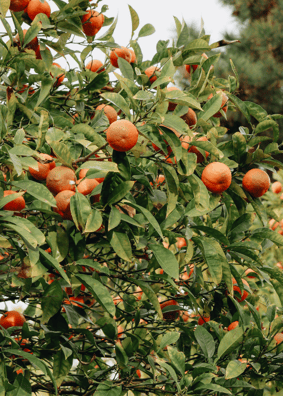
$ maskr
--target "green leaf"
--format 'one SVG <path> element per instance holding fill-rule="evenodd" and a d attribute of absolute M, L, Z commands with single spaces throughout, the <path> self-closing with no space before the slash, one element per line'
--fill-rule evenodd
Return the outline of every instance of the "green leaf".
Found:
<path fill-rule="evenodd" d="M 221 283 L 222 277 L 222 269 L 223 261 L 226 265 L 227 260 L 225 255 L 221 247 L 218 242 L 210 238 L 204 237 L 194 237 L 193 240 L 200 248 L 208 266 L 211 279 L 217 284 Z"/>
<path fill-rule="evenodd" d="M 220 242 L 227 246 L 229 245 L 229 241 L 223 233 L 214 228 L 209 227 L 205 226 L 191 226 L 191 228 L 202 231 L 218 240 Z"/>
<path fill-rule="evenodd" d="M 160 319 L 163 319 L 163 316 L 159 301 L 158 300 L 157 296 L 154 291 L 150 286 L 150 285 L 142 281 L 136 279 L 132 279 L 133 282 L 140 287 L 148 299 L 150 301 L 157 312 Z"/>
<path fill-rule="evenodd" d="M 71 156 L 69 147 L 67 147 L 64 143 L 58 142 L 52 142 L 50 145 L 56 156 L 62 164 L 70 168 L 72 168 L 72 158 Z"/>
<path fill-rule="evenodd" d="M 21 227 L 15 226 L 17 225 L 7 223 L 6 225 L 5 223 L 5 227 L 13 230 L 19 235 L 26 244 L 33 248 L 36 248 L 37 244 L 37 241 L 32 234 L 28 231 Z M 6 219 L 5 219 L 6 221 L 8 220 Z"/>
<path fill-rule="evenodd" d="M 62 278 L 69 284 L 70 284 L 68 277 L 65 272 L 61 267 L 59 264 L 59 262 L 55 259 L 43 249 L 39 248 L 40 253 L 54 269 L 58 271 Z"/>
<path fill-rule="evenodd" d="M 273 120 L 264 120 L 257 125 L 254 132 L 256 134 L 261 133 L 271 128 L 273 129 L 273 139 L 275 143 L 278 140 L 279 136 L 279 127 L 278 123 Z"/>
<path fill-rule="evenodd" d="M 29 180 L 26 180 L 22 181 L 16 181 L 12 184 L 21 189 L 25 189 L 27 193 L 31 195 L 38 200 L 47 204 L 53 207 L 57 207 L 56 201 L 52 194 L 47 188 L 44 184 L 42 184 Z M 1 208 L 1 203 L 0 206 Z"/>
<path fill-rule="evenodd" d="M 59 387 L 66 378 L 72 366 L 73 360 L 73 355 L 69 356 L 66 360 L 63 350 L 59 350 L 54 356 L 53 369 L 53 374 L 56 381 L 57 386 Z"/>
<path fill-rule="evenodd" d="M 9 153 L 14 154 L 12 155 L 27 156 L 31 156 L 35 155 L 35 151 L 28 147 L 29 146 L 23 145 L 15 145 L 10 151 L 9 149 Z"/>
<path fill-rule="evenodd" d="M 143 37 L 151 35 L 154 33 L 155 33 L 155 29 L 152 25 L 148 23 L 149 24 L 144 25 L 140 30 L 138 36 L 139 37 Z"/>
<path fill-rule="evenodd" d="M 259 238 L 268 239 L 276 244 L 276 245 L 283 246 L 283 236 L 267 228 L 259 228 L 255 230 L 254 231 L 252 235 L 253 236 L 257 238 Z"/>
<path fill-rule="evenodd" d="M 41 306 L 43 313 L 41 319 L 41 323 L 45 324 L 46 323 L 48 322 L 50 318 L 56 314 L 61 308 L 61 306 L 63 298 L 63 293 L 62 288 L 59 282 L 59 281 L 56 280 L 50 284 L 46 289 L 43 294 L 41 302 Z"/>
<path fill-rule="evenodd" d="M 99 95 L 103 98 L 108 101 L 112 103 L 120 109 L 130 118 L 131 116 L 129 107 L 127 103 L 123 97 L 120 94 L 112 92 L 113 93 L 106 93 Z"/>
<path fill-rule="evenodd" d="M 122 387 L 116 385 L 111 381 L 108 380 L 104 382 L 99 384 L 93 396 L 121 396 L 122 391 Z"/>
<path fill-rule="evenodd" d="M 54 388 L 55 395 L 59 394 L 58 393 L 56 383 L 54 377 L 49 368 L 43 360 L 36 357 L 32 354 L 27 352 L 22 351 L 18 349 L 12 349 L 8 348 L 5 352 L 13 355 L 19 356 L 23 358 L 28 360 L 32 365 L 34 367 L 42 372 L 45 376 L 49 376 L 49 377 L 52 381 Z"/>
<path fill-rule="evenodd" d="M 233 360 L 229 362 L 226 368 L 226 370 L 225 379 L 229 379 L 237 377 L 241 375 L 245 370 L 247 366 L 247 364 L 246 363 L 242 363 L 238 360 Z"/>
<path fill-rule="evenodd" d="M 108 73 L 104 72 L 101 72 L 94 77 L 91 82 L 78 92 L 78 94 L 81 94 L 86 93 L 89 91 L 99 90 L 105 86 L 109 81 L 109 77 Z"/>
<path fill-rule="evenodd" d="M 217 354 L 217 358 L 215 362 L 225 355 L 226 355 L 232 351 L 236 352 L 235 351 L 238 346 L 239 346 L 243 339 L 243 329 L 239 326 L 234 329 L 225 334 L 225 335 L 222 339 L 219 345 Z"/>
<path fill-rule="evenodd" d="M 196 39 L 194 40 L 189 42 L 189 44 L 185 47 L 184 51 L 192 50 L 195 51 L 208 51 L 210 50 L 210 46 L 209 45 L 205 40 L 201 39 Z"/>
<path fill-rule="evenodd" d="M 49 127 L 49 114 L 47 111 L 43 110 L 39 113 L 41 114 L 40 119 L 38 130 L 38 137 L 37 141 L 36 150 L 38 150 L 44 145 L 45 141 L 45 137 Z"/>
<path fill-rule="evenodd" d="M 110 215 L 109 216 L 108 231 L 116 227 L 120 224 L 121 220 L 121 214 L 117 208 L 113 206 L 111 209 Z"/>
<path fill-rule="evenodd" d="M 184 352 L 178 351 L 178 349 L 171 346 L 168 346 L 167 350 L 172 363 L 177 370 L 178 370 L 183 376 L 185 372 L 185 360 L 186 360 Z"/>
<path fill-rule="evenodd" d="M 136 29 L 138 28 L 139 24 L 140 20 L 139 22 L 139 17 L 136 11 L 129 5 L 128 5 L 131 16 L 132 26 L 132 38 L 133 36 L 133 35 Z"/>
<path fill-rule="evenodd" d="M 128 357 L 121 343 L 120 342 L 116 342 L 115 347 L 116 359 L 118 364 L 120 368 L 126 368 L 126 367 L 128 364 Z"/>
<path fill-rule="evenodd" d="M 126 261 L 131 261 L 132 257 L 132 250 L 130 241 L 127 235 L 127 234 L 121 232 L 111 231 L 109 234 L 109 241 L 112 247 L 118 256 L 125 260 Z"/>
<path fill-rule="evenodd" d="M 200 119 L 206 121 L 209 119 L 216 113 L 220 110 L 222 102 L 222 94 L 220 93 L 218 94 L 213 95 L 213 97 L 206 102 L 202 109 L 203 109 L 203 112 L 200 113 L 198 119 L 198 123 Z"/>
<path fill-rule="evenodd" d="M 197 386 L 196 390 L 200 390 L 203 389 L 207 391 L 207 390 L 211 390 L 217 392 L 223 393 L 225 394 L 232 395 L 232 393 L 227 389 L 217 384 L 207 383 L 205 384 L 199 383 L 203 385 Z"/>
<path fill-rule="evenodd" d="M 133 70 L 131 64 L 124 59 L 120 57 L 118 57 L 118 65 L 121 72 L 124 77 L 130 80 L 134 81 L 134 75 Z"/>
<path fill-rule="evenodd" d="M 242 113 L 250 124 L 251 124 L 251 120 L 249 112 L 247 107 L 245 104 L 245 102 L 241 101 L 238 97 L 230 93 L 227 93 L 227 95 L 231 101 L 231 102 L 235 104 L 236 106 Z"/>
<path fill-rule="evenodd" d="M 8 396 L 32 396 L 32 390 L 30 381 L 22 375 L 17 375 L 17 376 L 14 383 L 13 382 L 13 387 L 14 387 L 13 391 L 5 393 L 2 393 L 1 386 L 0 389 L 0 394 L 1 396 L 6 394 Z"/>
<path fill-rule="evenodd" d="M 53 79 L 49 73 L 50 72 L 44 72 L 42 76 L 40 93 L 35 107 L 36 108 L 44 101 L 49 94 L 51 89 L 53 86 Z"/>
<path fill-rule="evenodd" d="M 245 100 L 245 104 L 250 114 L 251 115 L 259 122 L 263 121 L 268 115 L 268 113 L 258 104 L 252 102 L 246 101 Z"/>
<path fill-rule="evenodd" d="M 116 18 L 115 19 L 113 23 L 107 31 L 101 36 L 97 38 L 97 40 L 101 40 L 102 42 L 102 40 L 107 42 L 108 40 L 109 42 L 113 34 L 116 27 L 118 21 L 118 17 Z"/>
<path fill-rule="evenodd" d="M 235 132 L 232 137 L 233 145 L 235 159 L 238 163 L 239 162 L 241 161 L 241 157 L 245 152 L 246 154 L 246 140 L 244 136 L 239 132 Z"/>
<path fill-rule="evenodd" d="M 127 181 L 119 184 L 109 195 L 109 199 L 107 203 L 109 205 L 111 205 L 118 202 L 125 197 L 125 196 L 131 189 L 135 183 L 135 181 Z"/>
<path fill-rule="evenodd" d="M 76 274 L 76 278 L 80 280 L 82 283 L 91 293 L 103 308 L 112 316 L 116 315 L 115 314 L 116 309 L 111 296 L 108 290 L 102 283 L 88 275 L 80 274 Z"/>
<path fill-rule="evenodd" d="M 37 38 L 37 36 L 39 32 L 42 28 L 42 24 L 39 22 L 35 23 L 32 24 L 32 25 L 27 31 L 24 38 L 24 43 L 23 47 L 24 47 L 30 43 L 36 36 Z"/>
<path fill-rule="evenodd" d="M 87 220 L 91 213 L 91 207 L 87 197 L 82 194 L 78 192 L 76 192 L 76 194 L 71 197 L 70 202 L 70 207 L 72 218 L 78 230 L 84 230 Z"/>
<path fill-rule="evenodd" d="M 198 325 L 195 330 L 194 335 L 204 354 L 207 359 L 212 357 L 214 355 L 215 349 L 215 343 L 213 338 L 211 334 L 202 326 Z"/>
<path fill-rule="evenodd" d="M 97 147 L 101 147 L 106 144 L 106 140 L 99 134 L 89 125 L 82 123 L 83 124 L 78 124 L 72 127 L 71 132 L 74 133 L 79 134 L 83 134 L 86 138 L 88 140 L 95 144 Z M 89 161 L 90 164 L 91 162 L 93 166 L 97 165 L 94 162 L 96 161 Z M 102 130 L 106 129 L 103 125 Z M 110 163 L 108 162 L 108 164 L 112 164 Z M 96 118 L 95 116 L 94 121 Z"/>
<path fill-rule="evenodd" d="M 97 231 L 101 226 L 102 224 L 103 219 L 102 218 L 101 212 L 95 209 L 92 209 L 87 219 L 86 224 L 84 229 L 84 233 L 88 233 Z"/>
<path fill-rule="evenodd" d="M 113 162 L 103 161 L 87 161 L 79 168 L 82 169 L 91 169 L 107 173 L 110 172 L 119 172 L 119 170 L 117 164 Z"/>
<path fill-rule="evenodd" d="M 151 225 L 154 228 L 161 238 L 163 238 L 163 234 L 159 225 L 159 224 L 152 214 L 145 208 L 130 201 L 125 201 L 125 203 L 126 203 L 130 206 L 141 212 Z"/>
<path fill-rule="evenodd" d="M 162 338 L 159 346 L 160 350 L 164 349 L 164 347 L 169 345 L 174 344 L 177 342 L 180 337 L 180 333 L 178 332 L 167 332 Z"/>
<path fill-rule="evenodd" d="M 178 379 L 175 371 L 169 364 L 165 363 L 160 359 L 157 358 L 156 361 L 159 365 L 167 370 L 176 383 L 178 391 L 179 392 L 181 391 L 180 386 L 178 382 Z"/>
<path fill-rule="evenodd" d="M 188 41 L 189 37 L 189 31 L 188 27 L 186 23 L 183 23 L 182 29 L 179 36 L 178 37 L 177 43 L 176 45 L 178 48 L 186 45 Z M 175 21 L 176 23 L 176 18 Z"/>
<path fill-rule="evenodd" d="M 153 244 L 149 244 L 149 248 L 153 253 L 155 258 L 162 269 L 170 276 L 176 279 L 180 278 L 179 277 L 179 264 L 175 257 L 175 255 L 168 249 L 167 249 L 161 245 Z"/>
<path fill-rule="evenodd" d="M 1 0 L 0 7 L 0 13 L 5 19 L 6 14 L 9 9 L 10 5 L 10 0 Z"/>

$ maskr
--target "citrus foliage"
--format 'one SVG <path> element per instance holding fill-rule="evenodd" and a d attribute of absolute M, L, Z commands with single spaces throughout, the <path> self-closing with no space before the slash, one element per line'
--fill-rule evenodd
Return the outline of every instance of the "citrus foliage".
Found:
<path fill-rule="evenodd" d="M 7 325 L 8 317 L 3 316 L 1 332 L 0 389 L 2 393 L 30 395 L 40 391 L 55 395 L 111 395 L 212 394 L 263 395 L 264 388 L 281 390 L 283 378 L 281 334 L 282 330 L 283 276 L 274 259 L 263 260 L 263 255 L 283 244 L 283 236 L 268 228 L 268 219 L 278 217 L 272 208 L 242 188 L 242 178 L 252 168 L 274 169 L 283 165 L 272 158 L 278 151 L 279 129 L 274 115 L 269 115 L 257 104 L 241 101 L 235 94 L 238 84 L 237 73 L 232 63 L 233 74 L 227 80 L 216 78 L 218 54 L 207 59 L 202 54 L 220 46 L 222 42 L 209 44 L 209 35 L 190 41 L 187 26 L 175 18 L 179 38 L 170 46 L 169 41 L 158 41 L 156 53 L 151 61 L 144 61 L 139 38 L 152 34 L 155 28 L 148 24 L 140 28 L 138 14 L 129 6 L 132 19 L 131 58 L 118 58 L 118 71 L 109 62 L 110 51 L 119 47 L 112 36 L 117 22 L 105 16 L 107 6 L 95 9 L 105 17 L 101 35 L 85 37 L 81 20 L 90 6 L 89 2 L 53 0 L 59 9 L 50 15 L 38 14 L 31 23 L 24 11 L 12 14 L 15 32 L 4 17 L 10 1 L 1 2 L 2 22 L 6 31 L 0 44 L 1 66 L 1 104 L 0 108 L 1 156 L 1 301 L 21 300 L 29 304 L 24 314 L 26 320 L 13 327 L 15 318 Z M 102 105 L 112 106 L 125 126 L 132 123 L 138 131 L 138 142 L 130 149 L 114 151 L 108 143 L 109 118 Z M 241 128 L 229 142 L 220 140 L 228 130 L 220 125 L 223 118 L 232 109 L 243 114 L 250 128 Z M 195 65 L 189 90 L 167 90 L 167 84 L 173 82 L 177 67 Z M 87 65 L 99 48 L 106 54 L 106 61 L 93 72 Z M 65 55 L 71 56 L 78 66 L 65 71 L 54 61 Z M 272 127 L 273 139 L 263 152 L 258 144 L 266 138 L 256 136 Z M 79 37 L 83 49 L 79 52 L 72 48 L 73 35 Z M 223 175 L 214 169 L 224 169 L 225 188 L 216 188 Z M 17 207 L 14 201 L 19 198 L 24 198 L 25 208 Z M 24 37 L 21 25 L 24 20 L 30 25 Z M 29 45 L 36 37 L 38 41 L 34 49 Z M 109 80 L 109 73 L 114 70 L 115 80 Z M 5 196 L 4 192 L 11 189 L 16 192 Z M 248 269 L 254 270 L 253 275 L 244 273 Z M 12 212 L 7 205 L 13 201 Z"/>

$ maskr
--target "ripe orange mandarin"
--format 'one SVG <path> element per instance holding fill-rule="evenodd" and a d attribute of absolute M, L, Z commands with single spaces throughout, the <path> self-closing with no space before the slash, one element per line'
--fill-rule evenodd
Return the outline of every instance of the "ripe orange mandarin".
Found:
<path fill-rule="evenodd" d="M 274 340 L 275 340 L 277 345 L 281 343 L 283 340 L 283 333 L 278 333 L 274 336 Z"/>
<path fill-rule="evenodd" d="M 115 48 L 111 51 L 110 56 L 110 62 L 112 65 L 113 66 L 117 68 L 119 67 L 118 63 L 118 59 L 119 57 L 124 59 L 128 62 L 130 63 L 132 56 L 130 50 L 127 48 L 122 46 L 121 48 Z"/>
<path fill-rule="evenodd" d="M 117 121 L 117 113 L 115 109 L 111 106 L 103 104 L 101 104 L 95 109 L 98 110 L 102 111 L 103 109 L 104 113 L 108 119 L 110 124 L 111 124 L 116 121 Z"/>
<path fill-rule="evenodd" d="M 26 46 L 26 48 L 31 49 L 35 51 L 37 50 L 38 46 L 38 41 L 37 37 L 34 37 Z M 24 39 L 23 42 L 21 44 L 20 39 L 18 32 L 17 34 L 13 40 L 16 45 L 18 46 L 18 45 L 22 46 L 24 42 Z M 27 29 L 23 29 L 23 38 L 25 38 L 26 32 L 27 34 Z"/>
<path fill-rule="evenodd" d="M 245 190 L 250 193 L 251 197 L 258 198 L 265 194 L 268 190 L 270 185 L 270 180 L 268 174 L 264 171 L 260 169 L 252 169 L 246 173 L 242 181 L 242 185 Z"/>
<path fill-rule="evenodd" d="M 24 209 L 25 207 L 25 201 L 23 197 L 24 196 L 21 196 L 17 198 L 4 205 L 3 210 L 12 211 L 20 211 Z M 16 191 L 9 190 L 5 190 L 7 191 L 4 191 L 4 198 L 10 195 L 15 194 L 16 194 Z"/>
<path fill-rule="evenodd" d="M 198 321 L 198 325 L 202 325 L 206 322 L 210 321 L 210 316 L 206 317 L 203 316 L 199 318 Z"/>
<path fill-rule="evenodd" d="M 245 272 L 245 276 L 247 276 L 247 277 L 252 279 L 256 278 L 256 272 L 251 269 L 247 269 Z"/>
<path fill-rule="evenodd" d="M 228 166 L 222 163 L 218 162 L 213 162 L 206 166 L 202 174 L 201 180 L 204 183 L 208 190 L 214 193 L 221 193 L 229 188 L 232 181 L 232 177 L 231 172 Z"/>
<path fill-rule="evenodd" d="M 86 65 L 86 69 L 91 70 L 89 71 L 100 73 L 104 71 L 106 69 L 104 68 L 103 67 L 103 63 L 99 60 L 92 60 Z"/>
<path fill-rule="evenodd" d="M 46 0 L 30 0 L 28 5 L 27 8 L 27 13 L 30 19 L 33 20 L 34 20 L 36 16 L 40 13 L 46 14 L 49 19 L 51 14 L 51 10 L 50 6 Z"/>
<path fill-rule="evenodd" d="M 190 72 L 190 70 L 191 66 L 192 66 L 193 70 L 193 72 L 196 70 L 199 65 L 191 65 L 185 65 L 186 70 L 189 74 Z M 208 59 L 208 57 L 204 52 L 202 55 L 203 58 Z"/>
<path fill-rule="evenodd" d="M 104 22 L 104 15 L 93 10 L 88 10 L 81 20 L 82 22 L 83 30 L 86 36 L 91 36 L 89 37 L 95 36 L 102 27 Z"/>
<path fill-rule="evenodd" d="M 157 80 L 157 77 L 155 73 L 160 70 L 158 67 L 152 66 L 148 68 L 145 71 L 145 73 L 149 79 L 151 83 L 152 83 Z"/>
<path fill-rule="evenodd" d="M 187 113 L 181 117 L 186 123 L 189 127 L 196 125 L 197 121 L 197 117 L 195 111 L 190 108 L 189 108 Z"/>
<path fill-rule="evenodd" d="M 87 179 L 82 179 L 78 180 L 78 183 L 77 188 L 80 193 L 84 195 L 87 195 L 91 193 L 99 184 L 99 182 L 95 179 L 91 179 L 85 178 Z"/>
<path fill-rule="evenodd" d="M 25 316 L 20 313 L 14 310 L 6 312 L 5 312 L 0 319 L 0 326 L 5 327 L 3 328 L 7 329 L 14 326 L 22 327 L 23 325 L 26 321 Z"/>
<path fill-rule="evenodd" d="M 278 194 L 282 191 L 282 184 L 278 181 L 277 181 L 273 183 L 271 188 L 273 193 Z"/>
<path fill-rule="evenodd" d="M 58 193 L 55 197 L 56 202 L 58 207 L 54 210 L 61 215 L 63 219 L 67 219 L 72 220 L 71 212 L 70 207 L 70 201 L 71 197 L 75 195 L 75 191 L 66 190 Z"/>
<path fill-rule="evenodd" d="M 188 149 L 188 152 L 196 154 L 197 158 L 197 163 L 200 163 L 204 161 L 204 157 L 201 153 L 196 146 L 192 145 L 191 148 L 189 143 L 191 140 L 192 139 L 188 136 L 185 136 L 182 140 L 182 147 L 185 147 L 183 148 Z M 207 137 L 204 136 L 199 138 L 198 137 L 197 141 L 208 141 Z M 209 152 L 205 151 L 206 159 L 209 155 Z"/>
<path fill-rule="evenodd" d="M 75 191 L 76 178 L 75 173 L 73 170 L 67 167 L 63 166 L 59 166 L 52 169 L 47 176 L 46 181 L 46 185 L 49 190 L 50 191 L 54 194 L 58 194 L 59 192 L 67 190 L 74 191 Z"/>
<path fill-rule="evenodd" d="M 11 0 L 10 4 L 9 9 L 14 12 L 19 12 L 24 10 L 28 5 L 30 0 Z"/>
<path fill-rule="evenodd" d="M 239 287 L 235 278 L 232 278 L 232 281 L 234 285 L 233 288 L 234 292 L 238 292 L 241 296 L 241 299 L 237 297 L 235 297 L 238 302 L 242 302 L 243 301 L 247 298 L 249 293 L 244 289 L 242 294 L 241 291 Z M 243 279 L 242 280 L 242 281 L 245 286 L 249 287 L 249 285 L 247 281 Z"/>
<path fill-rule="evenodd" d="M 121 152 L 125 152 L 133 148 L 136 144 L 138 140 L 138 131 L 134 124 L 127 120 L 122 119 L 114 122 L 109 126 L 106 133 L 106 137 L 107 141 L 112 148 L 117 151 Z"/>
<path fill-rule="evenodd" d="M 177 319 L 180 315 L 180 310 L 175 310 L 173 311 L 164 312 L 163 315 L 163 319 L 166 321 L 172 321 Z M 178 306 L 178 303 L 174 300 L 169 300 L 160 304 L 161 310 L 168 306 Z"/>
<path fill-rule="evenodd" d="M 136 57 L 135 52 L 131 49 L 129 49 L 131 56 L 130 64 L 131 63 L 135 63 L 136 61 Z"/>
<path fill-rule="evenodd" d="M 52 169 L 56 167 L 55 161 L 54 160 L 50 155 L 42 153 L 40 153 L 39 156 L 43 161 L 51 161 L 47 163 L 43 163 L 37 162 L 38 166 L 38 171 L 30 167 L 29 166 L 29 171 L 33 178 L 39 181 L 45 180 L 48 174 Z"/>
<path fill-rule="evenodd" d="M 236 328 L 239 324 L 239 322 L 237 321 L 232 322 L 228 327 L 227 330 L 230 331 Z"/>

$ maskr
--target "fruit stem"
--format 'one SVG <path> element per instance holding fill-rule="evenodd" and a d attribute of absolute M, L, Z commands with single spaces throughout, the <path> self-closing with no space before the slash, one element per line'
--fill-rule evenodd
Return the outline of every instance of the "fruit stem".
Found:
<path fill-rule="evenodd" d="M 105 144 L 88 154 L 87 156 L 76 159 L 78 160 L 73 161 L 73 165 L 81 162 L 86 162 L 88 159 L 99 151 L 105 148 L 106 146 L 107 148 L 108 142 L 105 143 Z"/>

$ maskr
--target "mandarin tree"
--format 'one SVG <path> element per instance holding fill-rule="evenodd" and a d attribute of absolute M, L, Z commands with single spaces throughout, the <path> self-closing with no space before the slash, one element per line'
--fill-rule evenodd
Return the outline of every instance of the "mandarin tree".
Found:
<path fill-rule="evenodd" d="M 152 25 L 139 26 L 139 17 L 131 6 L 132 31 L 130 43 L 116 43 L 113 37 L 116 23 L 104 1 L 30 0 L 26 11 L 16 2 L 5 0 L 0 5 L 2 28 L 0 43 L 0 136 L 1 140 L 0 205 L 0 286 L 2 303 L 22 301 L 26 307 L 22 313 L 2 307 L 0 322 L 0 390 L 4 395 L 33 395 L 37 394 L 90 396 L 199 395 L 270 395 L 282 393 L 283 280 L 281 258 L 283 242 L 281 194 L 269 189 L 268 171 L 282 185 L 282 173 L 274 171 L 283 165 L 272 157 L 279 152 L 277 115 L 269 115 L 259 104 L 241 101 L 238 96 L 239 83 L 233 61 L 228 79 L 217 78 L 217 64 L 220 54 L 210 55 L 226 42 L 211 43 L 208 35 L 202 34 L 196 39 L 191 39 L 187 25 L 175 18 L 178 37 L 174 42 L 159 40 L 153 59 L 143 59 L 142 38 L 155 32 Z M 243 114 L 249 126 L 240 128 L 228 142 L 224 139 L 228 129 L 220 125 L 231 110 Z M 179 68 L 188 69 L 189 84 L 185 90 L 178 89 L 174 82 Z M 272 140 L 264 151 L 259 146 L 265 137 L 257 135 L 272 128 Z M 106 56 L 103 62 L 97 60 L 99 50 Z"/>

